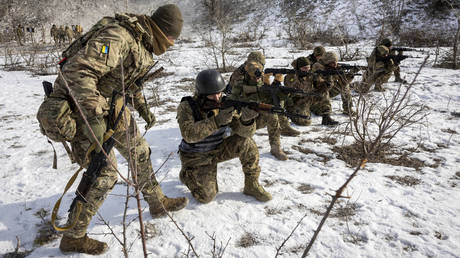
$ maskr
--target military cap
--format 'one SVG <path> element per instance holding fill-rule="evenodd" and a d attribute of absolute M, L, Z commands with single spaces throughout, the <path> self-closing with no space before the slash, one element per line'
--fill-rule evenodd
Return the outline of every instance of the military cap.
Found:
<path fill-rule="evenodd" d="M 381 41 L 381 45 L 383 45 L 389 48 L 390 47 L 392 46 L 392 43 L 390 39 L 389 38 L 385 38 Z"/>
<path fill-rule="evenodd" d="M 320 56 L 324 55 L 326 51 L 324 47 L 322 46 L 316 46 L 313 51 L 313 55 L 316 56 Z"/>
<path fill-rule="evenodd" d="M 333 52 L 327 52 L 321 57 L 320 61 L 321 60 L 323 64 L 328 64 L 338 62 L 338 56 Z"/>
<path fill-rule="evenodd" d="M 253 51 L 248 55 L 247 60 L 248 62 L 253 61 L 260 63 L 263 67 L 265 64 L 265 56 L 259 51 Z"/>
<path fill-rule="evenodd" d="M 177 5 L 173 4 L 168 4 L 159 7 L 152 15 L 151 18 L 160 29 L 164 32 L 166 36 L 171 36 L 175 38 L 178 38 L 181 32 L 183 24 L 183 20 L 181 12 Z"/>
<path fill-rule="evenodd" d="M 296 59 L 296 69 L 300 69 L 302 67 L 306 66 L 311 65 L 311 64 L 308 58 L 304 57 L 300 57 Z"/>

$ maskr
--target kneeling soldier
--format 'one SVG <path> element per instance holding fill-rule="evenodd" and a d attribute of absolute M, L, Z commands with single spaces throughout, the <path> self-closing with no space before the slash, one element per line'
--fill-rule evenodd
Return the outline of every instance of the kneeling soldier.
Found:
<path fill-rule="evenodd" d="M 183 139 L 180 144 L 179 150 L 182 167 L 180 174 L 180 179 L 190 190 L 194 198 L 202 203 L 207 203 L 214 199 L 218 191 L 217 177 L 217 163 L 239 157 L 245 177 L 244 194 L 252 196 L 261 201 L 269 201 L 272 197 L 258 182 L 260 172 L 258 148 L 252 137 L 256 129 L 255 119 L 258 113 L 244 106 L 239 114 L 233 107 L 220 110 L 217 108 L 222 101 L 222 93 L 225 88 L 225 83 L 220 73 L 215 70 L 204 70 L 197 75 L 196 82 L 196 91 L 194 96 L 184 97 L 177 109 L 177 119 Z M 225 137 L 231 129 L 231 136 Z"/>

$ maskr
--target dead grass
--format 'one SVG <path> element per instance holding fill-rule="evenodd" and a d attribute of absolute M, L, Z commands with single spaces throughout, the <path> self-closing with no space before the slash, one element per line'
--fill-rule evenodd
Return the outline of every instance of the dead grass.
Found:
<path fill-rule="evenodd" d="M 421 180 L 411 176 L 405 175 L 407 176 L 402 177 L 400 176 L 384 176 L 386 177 L 397 183 L 401 185 L 408 186 L 414 186 L 419 184 L 423 181 Z"/>
<path fill-rule="evenodd" d="M 310 193 L 314 192 L 315 188 L 309 184 L 302 183 L 301 185 L 297 187 L 297 190 L 301 192 L 303 194 L 312 194 Z"/>
<path fill-rule="evenodd" d="M 256 237 L 255 234 L 247 232 L 245 232 L 237 242 L 237 246 L 240 247 L 247 248 L 258 244 L 259 242 Z"/>
<path fill-rule="evenodd" d="M 39 246 L 41 246 L 56 240 L 56 239 L 60 238 L 61 234 L 55 231 L 53 227 L 49 218 L 49 212 L 42 208 L 41 209 L 37 211 L 34 215 L 40 218 L 41 218 L 42 222 L 41 224 L 37 224 L 38 230 L 37 234 L 34 240 L 34 245 Z M 58 221 L 61 218 L 57 218 Z"/>
<path fill-rule="evenodd" d="M 426 167 L 437 168 L 440 164 L 442 160 L 435 160 L 435 163 L 431 165 L 424 162 L 418 159 L 409 157 L 416 149 L 399 149 L 391 145 L 382 148 L 382 151 L 368 158 L 368 163 L 382 163 L 397 166 L 410 167 L 415 169 L 416 171 L 420 171 L 422 167 Z M 334 146 L 332 150 L 337 154 L 337 158 L 345 162 L 349 165 L 354 167 L 357 166 L 363 157 L 361 150 L 361 146 L 357 144 L 351 144 L 353 145 L 339 146 Z"/>
<path fill-rule="evenodd" d="M 282 210 L 279 208 L 275 208 L 266 206 L 265 208 L 264 206 L 265 214 L 268 216 L 270 216 L 282 214 Z"/>
<path fill-rule="evenodd" d="M 284 179 L 279 179 L 273 180 L 265 179 L 263 180 L 262 181 L 264 185 L 264 187 L 270 187 L 276 184 L 280 184 L 285 185 L 291 184 L 293 183 Z"/>

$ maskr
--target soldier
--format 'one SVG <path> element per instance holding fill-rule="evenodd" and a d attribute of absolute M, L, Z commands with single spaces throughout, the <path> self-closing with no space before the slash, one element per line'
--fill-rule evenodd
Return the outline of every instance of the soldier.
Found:
<path fill-rule="evenodd" d="M 72 42 L 74 37 L 74 33 L 72 29 L 68 26 L 66 26 L 65 29 L 65 36 L 66 38 L 69 42 L 70 43 Z"/>
<path fill-rule="evenodd" d="M 83 30 L 81 26 L 82 25 L 77 24 L 76 26 L 75 24 L 75 38 L 77 38 L 81 36 L 83 32 Z"/>
<path fill-rule="evenodd" d="M 25 44 L 23 44 L 24 36 L 24 27 L 20 24 L 19 24 L 16 29 L 16 38 L 19 44 L 22 46 Z"/>
<path fill-rule="evenodd" d="M 311 114 L 310 109 L 314 107 L 318 114 L 322 116 L 322 125 L 334 125 L 338 123 L 330 117 L 331 109 L 331 104 L 328 91 L 323 89 L 314 87 L 313 82 L 313 74 L 305 74 L 310 72 L 311 66 L 310 59 L 307 57 L 299 57 L 292 62 L 292 65 L 296 71 L 296 74 L 288 74 L 285 78 L 284 83 L 286 86 L 300 89 L 306 92 L 315 94 L 317 96 L 294 96 L 287 106 L 288 111 L 299 114 L 310 116 Z M 307 126 L 311 124 L 311 119 L 308 120 L 300 118 L 292 119 L 295 124 L 300 125 Z"/>
<path fill-rule="evenodd" d="M 66 38 L 65 30 L 63 25 L 61 25 L 58 29 L 58 45 L 61 46 L 64 44 L 65 44 L 65 36 Z"/>
<path fill-rule="evenodd" d="M 58 29 L 55 24 L 53 24 L 50 30 L 50 34 L 53 40 L 54 40 L 54 44 L 57 45 L 59 43 L 58 34 Z"/>
<path fill-rule="evenodd" d="M 222 93 L 225 88 L 225 81 L 217 70 L 204 70 L 197 75 L 194 96 L 184 97 L 178 107 L 177 112 L 177 119 L 183 139 L 179 146 L 179 150 L 182 167 L 180 173 L 180 179 L 189 189 L 196 200 L 202 203 L 207 203 L 214 199 L 218 191 L 217 177 L 217 163 L 239 157 L 245 177 L 245 183 L 243 193 L 254 197 L 258 200 L 264 202 L 271 200 L 271 196 L 258 182 L 260 171 L 258 149 L 252 137 L 256 129 L 255 119 L 258 113 L 244 106 L 239 114 L 233 107 L 221 110 L 215 108 L 222 100 Z M 232 132 L 231 136 L 226 135 L 230 128 Z"/>
<path fill-rule="evenodd" d="M 392 48 L 392 43 L 390 39 L 388 38 L 384 38 L 381 43 L 381 45 L 383 45 L 387 47 L 390 51 L 390 55 L 403 55 L 403 51 L 398 51 L 398 53 L 393 49 Z M 394 62 L 395 65 L 394 70 L 395 82 L 404 83 L 404 84 L 408 82 L 407 81 L 401 78 L 400 72 L 400 68 L 399 63 Z"/>
<path fill-rule="evenodd" d="M 382 84 L 387 83 L 392 73 L 397 69 L 395 64 L 393 60 L 388 57 L 390 53 L 390 48 L 383 44 L 384 43 L 391 46 L 391 41 L 387 38 L 383 40 L 381 44 L 374 49 L 371 54 L 367 59 L 368 64 L 368 68 L 363 75 L 363 79 L 360 86 L 360 91 L 365 92 L 369 91 L 373 84 L 375 84 L 374 91 L 385 91 Z"/>
<path fill-rule="evenodd" d="M 324 55 L 326 51 L 324 47 L 322 46 L 316 46 L 314 49 L 312 54 L 311 54 L 307 57 L 309 60 L 311 65 L 313 65 L 317 62 L 318 62 L 320 58 Z"/>
<path fill-rule="evenodd" d="M 265 58 L 262 53 L 258 51 L 254 51 L 249 54 L 246 62 L 236 70 L 235 70 L 230 79 L 230 84 L 232 88 L 231 98 L 244 101 L 253 101 L 273 104 L 271 96 L 257 89 L 264 84 L 262 79 L 265 62 Z M 270 153 L 279 160 L 287 160 L 287 156 L 281 148 L 280 145 L 280 126 L 278 117 L 276 114 L 266 113 L 260 113 L 256 121 L 257 129 L 267 127 L 270 145 L 271 148 Z"/>
<path fill-rule="evenodd" d="M 117 104 L 114 110 L 120 110 L 124 102 L 121 94 L 123 85 L 129 97 L 134 103 L 134 107 L 147 124 L 146 130 L 155 124 L 154 114 L 149 110 L 142 92 L 142 84 L 137 83 L 154 64 L 153 54 L 157 56 L 162 54 L 173 45 L 175 40 L 180 34 L 183 23 L 181 12 L 176 5 L 170 4 L 159 7 L 151 16 L 126 14 L 116 15 L 116 20 L 103 26 L 87 42 L 82 42 L 81 48 L 70 56 L 61 64 L 62 72 L 56 79 L 51 97 L 70 99 L 66 84 L 70 88 L 76 103 L 71 102 L 71 106 L 80 106 L 88 121 L 89 127 L 75 108 L 73 110 L 77 131 L 71 143 L 76 162 L 86 168 L 89 162 L 85 153 L 96 140 L 102 144 L 108 123 L 113 124 L 114 117 L 108 117 L 109 103 Z M 160 186 L 155 177 L 150 158 L 151 151 L 148 144 L 139 131 L 135 121 L 127 107 L 124 111 L 124 117 L 115 129 L 113 136 L 115 140 L 115 147 L 127 161 L 131 153 L 138 174 L 137 178 L 144 200 L 148 203 L 150 214 L 154 217 L 165 215 L 165 211 L 176 211 L 185 207 L 188 202 L 186 197 L 170 198 L 164 195 Z M 117 172 L 111 165 L 107 165 L 102 170 L 95 182 L 91 185 L 79 217 L 75 209 L 71 210 L 68 219 L 68 226 L 76 219 L 76 224 L 69 230 L 65 232 L 59 247 L 62 252 L 80 252 L 94 255 L 104 253 L 108 248 L 107 244 L 88 237 L 86 231 L 92 218 L 117 180 Z M 113 150 L 109 153 L 110 163 L 116 165 L 115 154 Z M 97 144 L 95 152 L 101 151 Z M 136 60 L 136 62 L 125 62 L 125 60 Z M 133 142 L 126 144 L 127 139 Z M 124 71 L 123 76 L 119 71 Z M 124 69 L 120 70 L 122 64 Z"/>
<path fill-rule="evenodd" d="M 343 75 L 322 75 L 318 73 L 313 76 L 313 82 L 315 87 L 320 90 L 327 90 L 330 97 L 332 92 L 332 94 L 336 94 L 341 93 L 342 101 L 343 113 L 352 115 L 351 106 L 352 106 L 351 99 L 351 95 L 349 87 L 347 83 L 350 78 L 343 78 Z M 313 65 L 312 70 L 314 73 L 320 71 L 335 71 L 337 67 L 338 58 L 336 54 L 332 52 L 326 52 L 320 59 L 319 61 Z M 334 125 L 339 123 L 327 117 L 324 117 L 322 124 Z"/>

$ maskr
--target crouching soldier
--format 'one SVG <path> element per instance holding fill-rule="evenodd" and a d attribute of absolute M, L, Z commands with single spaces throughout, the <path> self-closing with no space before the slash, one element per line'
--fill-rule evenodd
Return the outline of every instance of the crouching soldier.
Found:
<path fill-rule="evenodd" d="M 180 144 L 179 150 L 182 167 L 180 173 L 180 179 L 189 189 L 196 200 L 202 203 L 207 203 L 214 199 L 218 191 L 217 174 L 217 164 L 234 158 L 240 159 L 245 177 L 244 194 L 252 196 L 263 202 L 271 200 L 271 196 L 258 182 L 260 172 L 258 148 L 252 137 L 256 129 L 255 119 L 258 113 L 244 106 L 239 114 L 233 107 L 219 110 L 218 106 L 222 101 L 222 95 L 226 85 L 220 73 L 215 70 L 204 70 L 197 75 L 195 95 L 183 98 L 177 110 L 177 119 L 183 139 Z M 228 135 L 231 130 L 231 136 Z"/>

